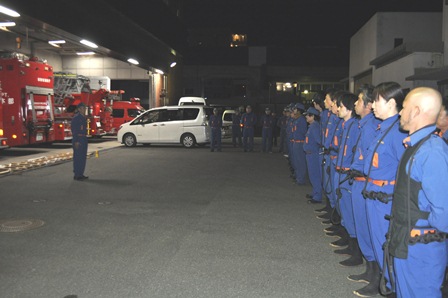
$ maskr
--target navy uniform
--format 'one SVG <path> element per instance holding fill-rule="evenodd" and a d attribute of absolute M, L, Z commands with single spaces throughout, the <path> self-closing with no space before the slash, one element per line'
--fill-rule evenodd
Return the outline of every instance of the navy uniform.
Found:
<path fill-rule="evenodd" d="M 270 108 L 266 108 L 265 111 L 265 115 L 261 116 L 262 136 L 262 152 L 272 152 L 272 145 L 273 131 L 274 119 L 272 115 L 271 116 L 271 112 Z"/>
<path fill-rule="evenodd" d="M 440 287 L 442 283 L 446 265 L 447 252 L 446 243 L 439 241 L 445 237 L 448 230 L 448 201 L 446 195 L 446 183 L 448 179 L 448 147 L 444 141 L 433 133 L 437 127 L 432 125 L 421 128 L 405 139 L 405 144 L 408 146 L 401 160 L 398 171 L 393 203 L 390 232 L 390 240 L 388 244 L 389 253 L 394 257 L 394 266 L 397 286 L 396 291 L 398 297 L 441 297 Z"/>
<path fill-rule="evenodd" d="M 241 115 L 239 111 L 240 110 L 235 110 L 235 112 L 236 113 L 232 114 L 232 143 L 235 148 L 238 140 L 238 146 L 241 147 L 242 147 L 242 142 L 241 123 Z"/>
<path fill-rule="evenodd" d="M 85 115 L 84 116 L 86 107 L 83 103 L 79 103 L 77 107 L 77 111 L 78 111 L 72 119 L 71 124 L 72 137 L 73 155 L 73 163 L 74 179 L 80 181 L 87 179 L 88 177 L 84 175 L 86 164 L 88 144 L 87 137 L 87 121 Z"/>
<path fill-rule="evenodd" d="M 246 108 L 246 112 L 242 117 L 241 122 L 243 126 L 243 144 L 244 150 L 245 152 L 249 151 L 251 152 L 253 151 L 254 143 L 254 128 L 257 121 L 256 115 L 252 112 L 252 110 L 251 106 L 247 106 Z"/>
<path fill-rule="evenodd" d="M 405 149 L 403 145 L 402 140 L 406 137 L 405 133 L 399 130 L 399 115 L 397 114 L 383 121 L 379 126 L 376 138 L 372 142 L 366 154 L 363 173 L 365 174 L 366 178 L 363 195 L 366 199 L 366 211 L 368 225 L 376 261 L 383 271 L 382 264 L 384 255 L 383 250 L 383 245 L 385 241 L 385 236 L 388 230 L 389 222 L 385 217 L 390 215 L 392 203 L 392 195 L 394 191 L 395 179 L 399 161 Z M 390 289 L 390 280 L 387 274 L 386 278 Z"/>
<path fill-rule="evenodd" d="M 341 217 L 341 224 L 345 229 L 349 237 L 348 242 L 349 248 L 351 251 L 351 257 L 344 261 L 340 262 L 341 265 L 346 266 L 356 266 L 363 263 L 362 256 L 356 238 L 355 225 L 353 215 L 353 209 L 351 193 L 352 193 L 351 185 L 347 179 L 347 176 L 354 159 L 354 155 L 353 148 L 356 148 L 359 134 L 358 119 L 352 117 L 347 120 L 341 122 L 342 133 L 340 139 L 338 155 L 335 166 L 334 189 L 337 199 L 336 206 L 340 208 L 338 210 Z M 349 94 L 354 97 L 355 95 Z"/>
<path fill-rule="evenodd" d="M 277 125 L 280 129 L 280 143 L 279 152 L 282 153 L 288 154 L 288 147 L 286 135 L 286 129 L 287 121 L 288 117 L 286 115 L 287 109 L 286 107 L 283 111 L 283 115 L 280 117 L 279 118 L 277 122 Z"/>
<path fill-rule="evenodd" d="M 335 148 L 332 148 L 332 142 L 333 144 L 335 134 L 339 124 L 341 121 L 339 117 L 332 113 L 333 112 L 327 111 L 328 119 L 325 126 L 323 127 L 324 131 L 323 138 L 324 162 L 325 165 L 323 169 L 323 178 L 322 180 L 324 193 L 327 195 L 331 207 L 334 208 L 336 200 L 332 195 L 333 183 L 332 177 L 334 177 L 334 167 L 332 167 L 332 160 L 337 157 L 334 152 Z M 333 170 L 333 175 L 331 173 Z"/>
<path fill-rule="evenodd" d="M 329 145 L 328 149 L 329 153 L 329 183 L 328 191 L 329 189 L 328 197 L 330 204 L 332 208 L 336 208 L 337 199 L 336 190 L 338 186 L 334 183 L 336 175 L 336 164 L 339 151 L 341 137 L 342 137 L 343 128 L 342 125 L 343 121 L 337 115 L 333 114 L 329 117 L 331 117 L 331 121 L 334 126 L 334 129 L 332 137 L 329 141 Z"/>
<path fill-rule="evenodd" d="M 222 118 L 219 114 L 218 116 L 218 111 L 219 110 L 215 109 L 213 110 L 214 114 L 210 116 L 209 123 L 210 128 L 211 126 L 211 142 L 210 146 L 211 148 L 211 152 L 213 152 L 215 148 L 219 151 L 221 151 L 221 134 L 222 122 Z"/>
<path fill-rule="evenodd" d="M 313 189 L 312 198 L 307 202 L 312 203 L 318 203 L 322 202 L 322 184 L 321 163 L 320 154 L 322 137 L 321 136 L 321 130 L 319 122 L 314 119 L 319 116 L 319 112 L 314 108 L 311 107 L 306 111 L 305 116 L 309 124 L 304 143 L 303 148 L 306 154 L 307 170 L 308 168 L 309 178 Z M 308 118 L 313 118 L 312 120 Z"/>
<path fill-rule="evenodd" d="M 292 130 L 291 134 L 292 140 L 292 156 L 291 163 L 294 169 L 295 176 L 295 180 L 298 185 L 304 185 L 306 182 L 306 174 L 307 170 L 306 165 L 306 156 L 303 150 L 303 145 L 305 141 L 305 137 L 307 130 L 307 123 L 304 116 L 300 115 L 299 117 L 293 120 L 292 125 Z M 294 110 L 295 109 L 303 111 L 304 107 L 302 103 L 298 103 L 294 106 Z"/>
<path fill-rule="evenodd" d="M 371 239 L 366 214 L 366 201 L 362 194 L 366 179 L 362 173 L 363 173 L 366 152 L 372 141 L 376 136 L 378 131 L 377 128 L 382 121 L 374 117 L 373 113 L 370 113 L 359 120 L 360 135 L 354 158 L 354 161 L 351 166 L 352 173 L 359 173 L 354 175 L 352 187 L 352 195 L 353 215 L 358 243 L 364 257 L 368 263 L 368 266 L 377 266 L 373 249 L 373 245 Z"/>

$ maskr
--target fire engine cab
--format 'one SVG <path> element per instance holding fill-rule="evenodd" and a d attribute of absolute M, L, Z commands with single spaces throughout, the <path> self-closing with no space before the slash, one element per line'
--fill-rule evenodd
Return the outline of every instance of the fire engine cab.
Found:
<path fill-rule="evenodd" d="M 10 146 L 19 146 L 38 143 L 50 142 L 54 141 L 54 132 L 53 128 L 54 116 L 53 81 L 53 68 L 45 62 L 41 61 L 37 58 L 29 58 L 22 54 L 16 53 L 4 52 L 0 54 L 0 79 L 3 91 L 1 120 L 3 124 L 4 135 L 8 140 Z"/>

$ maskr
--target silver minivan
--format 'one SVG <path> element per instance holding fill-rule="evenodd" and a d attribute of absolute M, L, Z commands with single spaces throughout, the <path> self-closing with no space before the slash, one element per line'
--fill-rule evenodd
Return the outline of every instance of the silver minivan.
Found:
<path fill-rule="evenodd" d="M 132 147 L 138 144 L 182 144 L 185 148 L 190 148 L 196 145 L 202 146 L 210 142 L 210 128 L 208 124 L 209 117 L 212 113 L 212 108 L 200 105 L 188 105 L 184 106 L 168 106 L 150 109 L 131 121 L 120 126 L 117 135 L 117 141 L 128 147 Z"/>

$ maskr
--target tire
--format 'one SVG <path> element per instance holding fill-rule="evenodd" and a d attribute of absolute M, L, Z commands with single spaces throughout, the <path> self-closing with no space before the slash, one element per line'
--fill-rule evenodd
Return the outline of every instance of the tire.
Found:
<path fill-rule="evenodd" d="M 183 135 L 182 134 L 181 140 L 181 144 L 186 148 L 193 148 L 196 143 L 195 136 L 189 133 L 188 133 Z"/>
<path fill-rule="evenodd" d="M 126 147 L 135 147 L 137 143 L 136 138 L 133 134 L 129 133 L 128 133 L 123 136 L 123 142 Z"/>

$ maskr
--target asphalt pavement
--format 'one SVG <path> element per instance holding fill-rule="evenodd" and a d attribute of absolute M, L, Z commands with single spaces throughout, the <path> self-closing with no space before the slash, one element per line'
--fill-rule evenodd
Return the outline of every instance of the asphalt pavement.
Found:
<path fill-rule="evenodd" d="M 310 192 L 311 186 L 295 186 L 290 178 L 286 159 L 279 153 L 244 152 L 225 143 L 222 152 L 210 152 L 209 147 L 188 149 L 177 146 L 156 146 L 128 148 L 115 144 L 103 144 L 97 150 L 89 143 L 91 155 L 87 162 L 86 174 L 90 179 L 81 182 L 73 180 L 72 164 L 71 160 L 0 176 L 0 222 L 28 230 L 0 232 L 0 297 L 36 298 L 163 297 L 354 297 L 352 291 L 365 285 L 347 281 L 346 275 L 363 272 L 364 267 L 348 269 L 337 264 L 346 257 L 334 253 L 328 243 L 336 239 L 325 237 L 323 226 L 313 211 L 317 206 L 308 204 L 305 195 Z"/>

